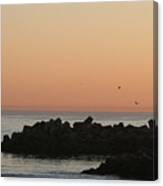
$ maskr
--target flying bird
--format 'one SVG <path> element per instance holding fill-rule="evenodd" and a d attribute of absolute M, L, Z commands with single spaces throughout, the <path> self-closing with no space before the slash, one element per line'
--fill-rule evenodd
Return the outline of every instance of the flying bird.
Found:
<path fill-rule="evenodd" d="M 136 105 L 140 104 L 136 101 L 134 101 L 134 104 Z"/>
<path fill-rule="evenodd" d="M 120 90 L 121 88 L 121 86 L 116 87 Z"/>

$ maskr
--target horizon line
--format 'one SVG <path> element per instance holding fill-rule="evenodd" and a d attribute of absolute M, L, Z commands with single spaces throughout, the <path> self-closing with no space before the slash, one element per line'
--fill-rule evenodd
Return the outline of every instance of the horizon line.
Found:
<path fill-rule="evenodd" d="M 74 110 L 76 109 L 70 110 L 63 110 L 47 109 L 13 109 L 11 108 L 7 109 L 3 109 L 1 106 L 1 113 L 4 112 L 56 112 L 60 113 L 58 112 L 77 113 L 82 113 L 80 112 L 85 113 L 154 113 L 154 111 L 141 110 L 142 111 L 136 110 L 127 110 L 123 111 L 119 110 L 116 111 L 112 110 Z"/>

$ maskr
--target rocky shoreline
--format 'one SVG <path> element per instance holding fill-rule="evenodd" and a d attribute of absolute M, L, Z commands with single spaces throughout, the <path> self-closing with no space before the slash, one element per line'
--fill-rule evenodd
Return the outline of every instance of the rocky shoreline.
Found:
<path fill-rule="evenodd" d="M 154 157 L 155 153 L 157 156 L 157 127 L 154 120 L 149 120 L 147 125 L 139 127 L 135 127 L 131 125 L 124 126 L 122 122 L 116 125 L 110 126 L 103 126 L 99 123 L 93 122 L 93 117 L 89 117 L 82 122 L 75 122 L 71 128 L 69 121 L 64 122 L 59 118 L 55 120 L 51 119 L 46 122 L 44 121 L 35 123 L 33 126 L 24 126 L 22 132 L 14 132 L 11 137 L 5 135 L 1 144 L 1 151 L 5 153 L 10 153 L 22 155 L 32 155 L 38 157 L 56 158 L 57 157 L 67 157 L 90 156 L 92 155 L 97 156 L 106 156 L 107 160 L 96 169 L 84 170 L 82 173 L 89 174 L 93 174 L 106 175 L 115 174 L 122 177 L 122 178 L 152 180 L 156 178 L 157 173 L 152 171 L 157 170 L 157 157 Z"/>
<path fill-rule="evenodd" d="M 99 167 L 95 169 L 93 168 L 86 170 L 85 170 L 80 173 L 84 174 L 101 175 L 117 175 L 122 179 L 141 180 L 155 180 L 157 177 L 157 168 L 156 164 L 157 164 L 156 160 L 154 160 L 152 156 L 147 156 L 149 155 L 141 153 L 137 153 L 135 154 L 124 154 L 111 157 L 106 159 L 104 163 L 101 163 Z"/>

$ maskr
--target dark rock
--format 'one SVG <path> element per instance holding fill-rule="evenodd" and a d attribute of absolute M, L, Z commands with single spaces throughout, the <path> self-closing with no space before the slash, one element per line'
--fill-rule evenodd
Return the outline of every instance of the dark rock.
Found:
<path fill-rule="evenodd" d="M 144 129 L 147 129 L 148 128 L 147 125 L 144 125 L 138 128 Z"/>
<path fill-rule="evenodd" d="M 74 130 L 75 129 L 79 129 L 83 128 L 83 122 L 75 122 L 73 125 Z"/>
<path fill-rule="evenodd" d="M 92 127 L 98 129 L 102 128 L 102 125 L 99 123 L 93 123 Z"/>
<path fill-rule="evenodd" d="M 62 124 L 62 120 L 59 118 L 58 117 L 55 121 L 55 124 L 61 125 Z"/>
<path fill-rule="evenodd" d="M 10 140 L 9 136 L 8 135 L 4 135 L 3 138 L 3 142 L 6 143 Z"/>
<path fill-rule="evenodd" d="M 155 122 L 155 120 L 151 119 L 148 121 L 149 127 L 151 129 L 152 129 L 156 127 Z"/>
<path fill-rule="evenodd" d="M 114 124 L 113 127 L 116 128 L 123 128 L 124 126 L 124 125 L 121 121 L 118 125 Z"/>
<path fill-rule="evenodd" d="M 93 118 L 89 116 L 90 117 L 86 118 L 83 122 L 75 122 L 73 125 L 74 129 L 83 130 L 84 128 L 84 130 L 92 126 L 92 124 Z"/>
<path fill-rule="evenodd" d="M 121 121 L 118 125 L 119 128 L 123 128 L 124 126 L 124 125 Z"/>
<path fill-rule="evenodd" d="M 142 160 L 142 165 L 145 160 L 145 157 L 151 157 L 156 160 L 156 157 L 152 157 L 154 151 L 157 156 L 157 144 L 152 142 L 157 140 L 157 131 L 151 126 L 155 126 L 154 122 L 150 120 L 150 129 L 146 126 L 140 127 L 136 127 L 129 125 L 125 127 L 122 122 L 115 126 L 103 126 L 99 123 L 93 123 L 92 117 L 88 117 L 87 119 L 81 122 L 75 122 L 71 128 L 69 121 L 62 123 L 62 121 L 59 117 L 55 120 L 51 119 L 47 121 L 38 122 L 32 126 L 24 126 L 23 131 L 18 133 L 19 132 L 14 132 L 11 137 L 11 139 L 5 135 L 1 144 L 1 151 L 6 152 L 18 154 L 29 155 L 43 156 L 52 158 L 64 156 L 73 156 L 88 155 L 119 156 L 120 162 L 118 158 L 109 160 L 113 166 L 113 167 L 107 174 L 110 174 L 114 172 L 113 170 L 116 166 L 115 172 L 117 172 L 117 168 L 120 164 L 124 169 L 124 167 L 129 170 L 134 171 L 129 168 L 129 161 L 135 161 L 139 165 L 139 155 L 131 157 L 137 152 L 141 152 Z M 108 169 L 108 163 L 104 163 L 101 167 L 103 167 L 103 174 L 105 174 Z M 92 168 L 92 172 L 97 173 Z M 158 162 L 154 160 L 155 164 Z M 124 166 L 123 160 L 126 164 Z M 123 176 L 127 176 L 127 173 Z M 128 161 L 124 159 L 128 159 Z"/>
<path fill-rule="evenodd" d="M 20 138 L 19 137 L 22 135 L 18 132 L 13 132 L 11 138 L 12 140 L 16 140 Z"/>
<path fill-rule="evenodd" d="M 63 127 L 69 129 L 71 127 L 69 122 L 65 121 L 63 124 Z"/>
<path fill-rule="evenodd" d="M 55 120 L 51 118 L 49 121 L 49 123 L 54 123 L 55 121 Z"/>
<path fill-rule="evenodd" d="M 90 115 L 87 119 L 86 117 L 86 121 L 85 119 L 84 123 L 88 123 L 91 124 L 93 120 L 93 119 Z"/>
<path fill-rule="evenodd" d="M 84 170 L 82 173 L 87 174 L 106 175 L 116 175 L 122 178 L 122 179 L 126 179 L 145 180 L 155 180 L 157 177 L 154 172 L 155 168 L 153 162 L 153 157 L 147 156 L 143 154 L 125 154 L 121 155 L 109 158 L 97 168 L 95 169 Z"/>
<path fill-rule="evenodd" d="M 23 133 L 27 133 L 31 132 L 32 128 L 33 127 L 28 126 L 24 126 L 23 129 Z"/>

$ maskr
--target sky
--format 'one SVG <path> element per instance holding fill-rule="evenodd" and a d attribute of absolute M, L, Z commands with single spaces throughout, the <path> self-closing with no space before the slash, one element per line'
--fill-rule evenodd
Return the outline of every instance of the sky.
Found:
<path fill-rule="evenodd" d="M 32 110 L 75 111 L 120 112 L 153 112 L 153 24 L 153 5 L 152 1 L 137 2 L 91 3 L 81 3 L 29 5 L 6 5 L 2 6 L 2 88 L 2 110 Z M 133 102 L 138 101 L 138 106 Z M 121 89 L 116 88 L 121 85 Z"/>

